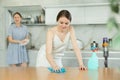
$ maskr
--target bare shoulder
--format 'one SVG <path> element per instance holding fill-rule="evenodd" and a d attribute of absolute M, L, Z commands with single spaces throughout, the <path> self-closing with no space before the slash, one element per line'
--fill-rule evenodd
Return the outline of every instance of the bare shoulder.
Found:
<path fill-rule="evenodd" d="M 48 34 L 52 34 L 53 36 L 54 31 L 55 33 L 56 27 L 51 27 L 53 28 L 48 29 Z"/>

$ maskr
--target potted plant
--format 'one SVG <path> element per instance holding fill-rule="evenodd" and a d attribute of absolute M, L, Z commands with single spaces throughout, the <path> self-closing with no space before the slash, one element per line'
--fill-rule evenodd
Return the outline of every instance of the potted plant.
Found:
<path fill-rule="evenodd" d="M 117 32 L 116 33 L 112 38 L 112 48 L 115 50 L 120 50 L 120 26 L 117 19 L 120 18 L 120 13 L 119 15 L 120 10 L 119 12 L 120 8 L 120 0 L 109 0 L 110 4 L 111 14 L 111 16 L 108 21 L 107 26 L 109 29 L 109 30 L 113 30 L 111 29 L 115 28 Z"/>

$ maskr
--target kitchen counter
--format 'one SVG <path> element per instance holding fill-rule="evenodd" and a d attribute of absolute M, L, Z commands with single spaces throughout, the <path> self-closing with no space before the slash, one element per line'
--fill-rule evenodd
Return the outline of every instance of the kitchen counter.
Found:
<path fill-rule="evenodd" d="M 63 57 L 62 56 L 63 64 L 64 66 L 75 67 L 79 66 L 78 65 L 78 62 L 76 58 L 76 54 L 75 56 L 74 51 L 68 50 L 70 51 L 65 51 L 65 53 Z M 108 62 L 108 66 L 111 67 L 120 67 L 120 64 L 117 63 L 120 62 L 120 51 L 114 50 L 110 50 L 109 53 Z M 36 64 L 36 62 L 38 50 L 28 50 L 29 60 L 29 66 L 30 66 L 34 67 Z M 87 66 L 88 59 L 90 58 L 92 54 L 91 55 L 92 51 L 90 50 L 81 50 L 83 61 L 86 66 Z M 103 51 L 101 50 L 100 49 L 97 53 L 97 54 L 99 61 L 99 67 L 104 67 L 104 62 Z M 59 58 L 59 54 L 57 57 Z"/>
<path fill-rule="evenodd" d="M 120 80 L 120 68 L 100 68 L 97 70 L 90 70 L 82 71 L 77 68 L 70 67 L 66 67 L 66 72 L 64 73 L 52 73 L 47 70 L 47 68 L 39 67 L 40 68 L 30 67 L 25 68 L 23 67 L 24 68 L 20 67 L 15 67 L 17 68 L 13 67 L 14 68 L 10 67 L 0 67 L 0 80 Z"/>
<path fill-rule="evenodd" d="M 109 50 L 110 53 L 120 53 L 120 50 Z M 89 50 L 81 50 L 82 53 L 91 53 L 93 51 Z M 65 53 L 74 53 L 74 51 L 72 50 L 66 50 Z M 27 51 L 32 51 L 37 52 L 40 50 L 36 49 L 30 49 Z M 102 50 L 98 50 L 97 53 L 103 53 L 103 51 Z"/>
<path fill-rule="evenodd" d="M 109 50 L 109 53 L 120 53 L 120 50 Z M 82 53 L 91 53 L 93 51 L 89 50 L 81 50 Z M 70 53 L 75 51 L 72 50 L 69 50 L 65 51 L 65 53 Z M 103 53 L 103 50 L 99 50 L 95 53 Z"/>

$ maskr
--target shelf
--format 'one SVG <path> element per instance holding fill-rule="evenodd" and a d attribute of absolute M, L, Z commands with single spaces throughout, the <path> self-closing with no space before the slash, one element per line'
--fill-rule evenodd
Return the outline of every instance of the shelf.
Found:
<path fill-rule="evenodd" d="M 44 24 L 45 20 L 44 17 L 45 19 L 45 13 L 43 8 L 39 5 L 33 5 L 29 6 L 7 6 L 6 8 L 9 13 L 11 16 L 12 19 L 12 15 L 16 12 L 20 12 L 22 16 L 22 22 L 21 20 L 22 24 L 29 26 L 42 26 L 46 24 Z"/>

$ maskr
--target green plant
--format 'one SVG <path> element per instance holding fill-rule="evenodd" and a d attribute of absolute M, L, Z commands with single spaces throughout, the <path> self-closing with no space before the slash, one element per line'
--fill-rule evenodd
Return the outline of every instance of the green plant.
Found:
<path fill-rule="evenodd" d="M 108 21 L 107 26 L 108 27 L 110 31 L 114 28 L 115 28 L 117 32 L 116 33 L 112 38 L 113 42 L 112 40 L 113 44 L 113 47 L 112 45 L 113 49 L 115 49 L 120 50 L 120 28 L 119 24 L 116 19 L 116 15 L 118 17 L 119 16 L 120 18 L 120 13 L 119 15 L 120 9 L 120 2 L 119 4 L 120 0 L 109 0 L 110 4 L 111 14 L 112 12 L 111 16 Z"/>

